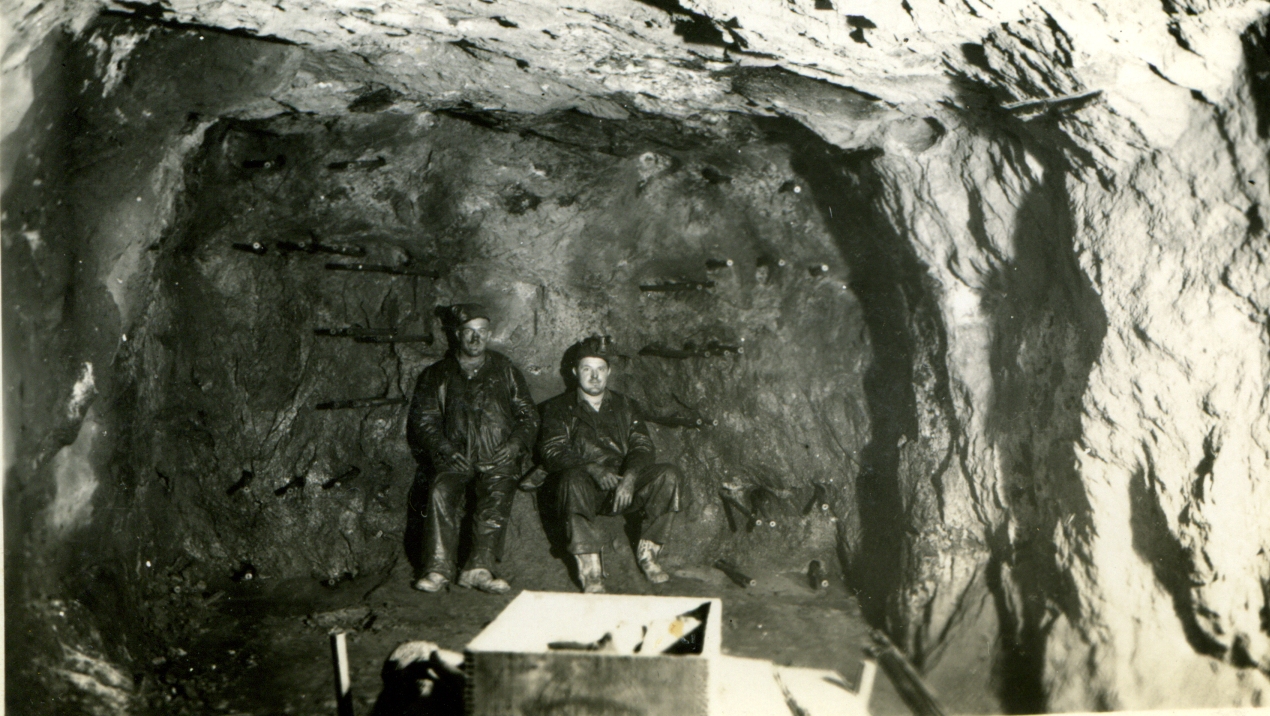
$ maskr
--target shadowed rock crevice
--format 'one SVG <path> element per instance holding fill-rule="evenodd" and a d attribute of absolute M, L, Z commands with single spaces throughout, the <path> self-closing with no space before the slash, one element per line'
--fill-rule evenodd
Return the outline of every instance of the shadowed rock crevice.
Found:
<path fill-rule="evenodd" d="M 1172 600 L 1174 611 L 1192 648 L 1199 653 L 1219 659 L 1224 658 L 1228 649 L 1205 632 L 1197 622 L 1194 601 L 1191 591 L 1193 584 L 1192 556 L 1188 555 L 1169 527 L 1167 518 L 1161 507 L 1158 492 L 1158 481 L 1153 466 L 1149 465 L 1135 474 L 1128 487 L 1132 513 L 1131 520 L 1134 552 L 1149 564 L 1157 581 Z"/>
<path fill-rule="evenodd" d="M 1107 330 L 1101 301 L 1075 260 L 1073 214 L 1066 188 L 1067 163 L 1041 151 L 1040 176 L 1034 176 L 1022 154 L 1029 150 L 1007 139 L 1001 143 L 1009 168 L 1032 186 L 1018 206 L 1010 259 L 1001 258 L 986 281 L 985 311 L 994 323 L 991 362 L 994 402 L 986 426 L 1001 453 L 1002 492 L 1013 534 L 998 528 L 990 542 L 994 555 L 990 576 L 1004 621 L 997 665 L 1003 702 L 1012 712 L 1034 712 L 1045 708 L 1042 680 L 1047 626 L 1060 611 L 1070 619 L 1079 619 L 1078 597 L 1071 581 L 1060 571 L 1051 537 L 1061 522 L 1071 534 L 1089 533 L 1090 510 L 1075 466 L 1083 413 L 1082 398 Z M 1006 589 L 1017 589 L 1017 601 L 1006 596 Z"/>
<path fill-rule="evenodd" d="M 871 162 L 879 155 L 875 152 L 848 152 L 827 144 L 807 130 L 790 122 L 770 124 L 769 131 L 784 130 L 794 151 L 793 168 L 807 181 L 823 218 L 851 268 L 850 288 L 860 300 L 876 355 L 865 376 L 864 388 L 870 411 L 872 430 L 868 444 L 860 451 L 856 495 L 860 519 L 860 535 L 840 534 L 840 550 L 846 555 L 849 577 L 860 598 L 865 615 L 875 624 L 904 634 L 908 617 L 895 601 L 904 577 L 906 533 L 920 529 L 919 516 L 912 513 L 913 499 L 906 500 L 905 487 L 914 480 L 929 480 L 930 476 L 900 475 L 899 448 L 902 442 L 919 438 L 913 379 L 913 330 L 939 334 L 936 322 L 918 323 L 915 313 L 926 297 L 920 266 L 888 223 L 877 218 Z"/>
<path fill-rule="evenodd" d="M 1248 88 L 1256 115 L 1256 125 L 1258 136 L 1263 139 L 1270 138 L 1270 38 L 1267 31 L 1270 20 L 1263 19 L 1245 30 L 1240 36 Z"/>

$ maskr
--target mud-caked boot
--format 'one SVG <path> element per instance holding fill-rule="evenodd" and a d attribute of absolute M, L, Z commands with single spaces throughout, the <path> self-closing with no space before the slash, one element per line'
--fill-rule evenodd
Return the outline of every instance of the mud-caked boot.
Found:
<path fill-rule="evenodd" d="M 462 572 L 458 581 L 458 585 L 465 588 L 474 589 L 492 594 L 508 594 L 511 590 L 511 586 L 507 581 L 494 577 L 488 569 L 482 568 L 477 568 Z"/>
<path fill-rule="evenodd" d="M 597 594 L 605 593 L 603 582 L 603 573 L 600 553 L 574 554 L 577 565 L 578 578 L 584 593 Z"/>
<path fill-rule="evenodd" d="M 416 580 L 412 583 L 412 587 L 417 590 L 429 593 L 437 593 L 449 583 L 449 579 L 443 574 L 436 572 L 431 572 L 421 578 Z"/>
<path fill-rule="evenodd" d="M 670 577 L 657 563 L 656 559 L 661 549 L 661 545 L 646 539 L 641 539 L 637 546 L 637 560 L 640 567 L 649 581 L 655 584 L 660 584 L 669 581 Z"/>

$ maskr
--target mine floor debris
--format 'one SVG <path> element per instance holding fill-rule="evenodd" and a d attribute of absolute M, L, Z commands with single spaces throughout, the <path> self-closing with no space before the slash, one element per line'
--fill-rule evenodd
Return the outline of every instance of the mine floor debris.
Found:
<path fill-rule="evenodd" d="M 162 705 L 153 714 L 337 713 L 328 632 L 335 628 L 345 632 L 354 713 L 381 716 L 409 713 L 394 709 L 382 675 L 390 671 L 385 661 L 401 644 L 424 639 L 458 653 L 515 598 L 454 589 L 434 595 L 422 595 L 409 587 L 410 566 L 402 559 L 390 573 L 361 575 L 331 588 L 303 579 L 276 581 L 263 577 L 231 586 L 224 597 L 190 615 L 181 649 L 162 666 L 163 690 L 155 694 Z M 609 585 L 624 592 L 695 597 L 698 604 L 717 596 L 723 604 L 719 626 L 722 654 L 740 658 L 728 664 L 736 680 L 757 669 L 769 675 L 774 663 L 784 680 L 807 678 L 806 670 L 834 671 L 854 691 L 862 675 L 863 647 L 870 643 L 870 631 L 854 601 L 839 584 L 815 592 L 807 588 L 802 573 L 753 572 L 758 585 L 744 590 L 733 585 L 723 574 L 705 565 L 674 570 L 679 576 L 660 588 L 648 585 L 633 569 L 610 575 Z M 910 713 L 887 679 L 878 677 L 869 708 L 875 716 L 905 716 Z M 517 584 L 536 589 L 575 590 L 562 569 L 539 568 L 516 576 Z"/>

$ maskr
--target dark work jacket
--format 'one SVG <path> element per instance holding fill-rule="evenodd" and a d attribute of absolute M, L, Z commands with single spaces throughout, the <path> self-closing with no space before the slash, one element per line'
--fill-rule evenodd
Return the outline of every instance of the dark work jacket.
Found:
<path fill-rule="evenodd" d="M 571 468 L 596 466 L 610 471 L 622 473 L 636 471 L 654 462 L 655 449 L 637 402 L 615 391 L 608 391 L 598 413 L 573 389 L 548 401 L 543 406 L 539 450 L 544 466 L 550 474 Z"/>
<path fill-rule="evenodd" d="M 525 380 L 508 358 L 496 352 L 487 350 L 485 362 L 472 379 L 467 379 L 453 351 L 422 372 L 416 384 L 408 416 L 407 439 L 416 460 L 422 462 L 425 456 L 430 457 L 438 469 L 446 469 L 455 455 L 464 455 L 474 464 L 488 462 L 495 449 L 511 439 L 521 446 L 520 455 L 528 455 L 534 444 L 539 422 L 538 413 Z M 519 472 L 514 460 L 498 467 L 495 473 L 510 475 Z"/>

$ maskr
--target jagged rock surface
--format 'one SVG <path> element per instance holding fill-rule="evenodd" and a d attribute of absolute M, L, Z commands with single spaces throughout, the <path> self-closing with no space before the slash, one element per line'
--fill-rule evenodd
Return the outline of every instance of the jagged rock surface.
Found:
<path fill-rule="evenodd" d="M 131 507 L 132 487 L 97 490 L 120 453 L 119 417 L 135 407 L 103 404 L 133 372 L 115 359 L 134 328 L 161 325 L 167 274 L 147 249 L 176 225 L 187 169 L 219 117 L 253 122 L 292 112 L 335 118 L 368 110 L 417 117 L 442 108 L 491 119 L 495 110 L 535 115 L 571 109 L 616 125 L 657 116 L 722 137 L 726 111 L 793 120 L 812 131 L 784 161 L 809 183 L 820 227 L 848 274 L 867 337 L 877 374 L 860 382 L 868 416 L 830 418 L 859 431 L 843 452 L 860 447 L 863 476 L 838 529 L 847 565 L 870 607 L 936 678 L 968 649 L 994 650 L 1003 700 L 1013 708 L 1079 709 L 1260 703 L 1270 670 L 1270 521 L 1257 517 L 1270 507 L 1270 429 L 1270 251 L 1266 231 L 1270 97 L 1265 3 L 1195 2 L 1153 4 L 858 2 L 819 12 L 808 2 L 597 3 L 500 2 L 383 6 L 370 12 L 327 3 L 179 2 L 144 7 L 150 17 L 283 39 L 271 44 L 217 34 L 150 43 L 169 29 L 107 31 L 95 24 L 80 40 L 97 48 L 95 65 L 62 71 L 102 97 L 94 122 L 141 160 L 79 165 L 73 152 L 74 124 L 40 128 L 81 101 L 79 85 L 50 96 L 66 42 L 50 26 L 83 30 L 96 7 L 90 3 L 21 3 L 4 71 L 42 81 L 21 129 L 6 139 L 6 204 L 5 251 L 6 364 L 22 367 L 23 391 L 5 404 L 24 426 L 8 434 L 7 522 L 41 576 L 27 581 L 32 593 L 53 593 L 71 555 L 86 549 L 112 507 Z M 777 405 L 738 406 L 759 427 L 786 417 Z M 193 81 L 229 47 L 251 59 Z M 698 459 L 734 449 L 726 440 L 703 438 Z M 158 47 L 175 61 L 142 63 L 132 53 Z M 69 164 L 64 186 L 42 168 Z M 40 354 L 66 357 L 39 372 Z"/>

